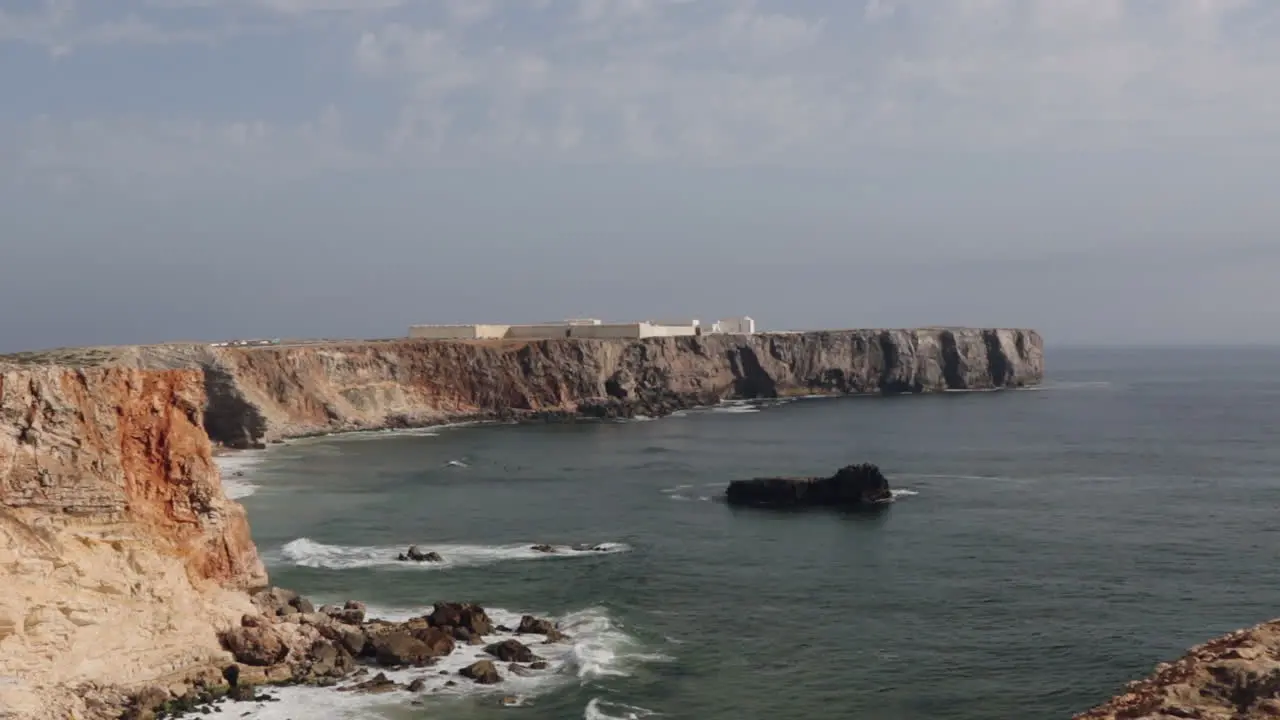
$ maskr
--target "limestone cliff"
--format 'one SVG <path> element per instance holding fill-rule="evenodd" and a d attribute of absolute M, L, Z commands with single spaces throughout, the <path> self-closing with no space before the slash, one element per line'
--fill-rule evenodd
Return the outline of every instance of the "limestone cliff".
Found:
<path fill-rule="evenodd" d="M 236 447 L 276 438 L 345 430 L 411 426 L 465 419 L 594 416 L 659 415 L 685 407 L 723 400 L 817 394 L 911 393 L 961 389 L 987 389 L 1038 384 L 1043 375 L 1043 344 L 1037 332 L 1023 330 L 926 329 L 922 330 L 862 330 L 744 336 L 720 335 L 628 341 L 562 339 L 528 342 L 397 341 L 244 348 L 166 346 L 139 350 L 128 359 L 140 367 L 202 367 L 209 400 L 205 425 L 214 440 Z"/>
<path fill-rule="evenodd" d="M 1254 627 L 1233 632 L 1196 647 L 1176 661 L 1159 665 L 1152 677 L 1130 683 L 1124 692 L 1101 706 L 1075 716 L 1074 720 L 1171 720 L 1175 718 L 1194 718 L 1200 720 L 1243 720 L 1280 717 L 1280 620 L 1274 620 Z"/>
<path fill-rule="evenodd" d="M 36 368 L 0 370 L 0 619 L 0 709 L 18 717 L 91 717 L 93 693 L 79 689 L 82 684 L 123 685 L 160 680 L 169 674 L 223 657 L 216 634 L 251 608 L 242 589 L 265 583 L 265 572 L 251 540 L 243 508 L 225 499 L 201 419 L 206 397 L 200 371 L 151 372 L 120 368 Z"/>

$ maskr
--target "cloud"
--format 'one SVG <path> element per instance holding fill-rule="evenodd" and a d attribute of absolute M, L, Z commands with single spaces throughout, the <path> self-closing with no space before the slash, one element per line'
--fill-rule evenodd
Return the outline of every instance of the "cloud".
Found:
<path fill-rule="evenodd" d="M 330 97 L 316 97 L 310 115 L 333 103 L 341 115 L 360 118 L 323 140 L 334 144 L 323 158 L 360 157 L 390 165 L 513 162 L 629 162 L 706 165 L 843 166 L 873 151 L 1058 151 L 1273 146 L 1280 120 L 1280 70 L 1280 4 L 1265 0 L 872 0 L 861 3 L 800 4 L 775 0 L 565 0 L 513 3 L 473 0 L 412 3 L 395 0 L 153 0 L 94 6 L 95 15 L 69 0 L 46 0 L 33 14 L 0 13 L 0 39 L 34 44 L 56 54 L 75 49 L 173 45 L 175 68 L 183 66 L 183 43 L 223 44 L 253 28 L 271 27 L 281 37 L 265 54 L 311 53 L 333 64 L 326 79 Z M 58 164 L 102 165 L 89 145 L 121 131 L 137 156 L 191 152 L 191 168 L 226 167 L 206 156 L 209 138 L 241 121 L 203 118 L 194 110 L 177 106 L 160 115 L 127 122 L 82 112 L 76 117 L 48 117 L 37 124 L 44 154 L 22 153 L 42 168 L 59 131 L 67 136 Z M 271 153 L 238 155 L 249 169 L 255 156 L 281 160 L 288 151 L 313 153 L 295 162 L 314 169 L 314 137 L 278 113 L 278 102 L 226 109 L 270 129 L 258 142 L 275 148 Z M 141 168 L 178 168 L 185 161 L 118 158 Z M 237 67 L 219 82 L 254 82 L 249 67 Z M 308 24 L 307 16 L 342 16 L 340 24 Z M 174 128 L 203 128 L 184 142 Z M 157 133 L 148 152 L 142 127 Z"/>

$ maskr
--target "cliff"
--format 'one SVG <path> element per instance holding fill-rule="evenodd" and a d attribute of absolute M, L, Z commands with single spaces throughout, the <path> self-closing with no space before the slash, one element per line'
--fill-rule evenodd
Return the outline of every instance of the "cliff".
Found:
<path fill-rule="evenodd" d="M 119 368 L 40 368 L 0 370 L 0 593 L 0 708 L 19 717 L 93 717 L 94 687 L 161 681 L 169 674 L 225 659 L 216 635 L 251 607 L 241 589 L 266 583 L 265 572 L 251 540 L 243 508 L 225 499 L 201 422 L 205 396 L 200 371 L 151 372 Z"/>
<path fill-rule="evenodd" d="M 1164 720 L 1168 718 L 1196 718 L 1200 720 L 1243 720 L 1280 717 L 1280 620 L 1274 620 L 1254 627 L 1230 633 L 1193 648 L 1179 660 L 1159 665 L 1153 675 L 1145 679 L 1129 683 L 1124 692 L 1101 706 L 1075 716 L 1072 720 Z"/>
<path fill-rule="evenodd" d="M 201 367 L 207 394 L 206 427 L 214 440 L 235 448 L 269 440 L 325 432 L 412 426 L 472 419 L 549 419 L 580 416 L 664 415 L 674 410 L 726 400 L 821 394 L 912 393 L 1036 385 L 1043 377 L 1043 345 L 1039 334 L 1028 330 L 926 329 L 922 330 L 861 330 L 743 336 L 721 335 L 627 341 L 562 339 L 527 342 L 386 341 L 247 348 L 168 346 L 133 349 L 113 359 L 145 368 Z"/>
<path fill-rule="evenodd" d="M 24 718 L 113 717 L 124 700 L 118 688 L 157 688 L 160 696 L 183 693 L 184 678 L 220 667 L 232 659 L 218 641 L 255 611 L 247 590 L 267 583 L 241 507 L 225 498 L 211 456 L 211 439 L 233 447 L 313 433 L 420 425 L 468 419 L 552 419 L 660 414 L 726 399 L 816 394 L 906 393 L 1023 386 L 1038 383 L 1044 370 L 1041 338 L 1033 331 L 930 329 L 676 338 L 637 341 L 555 340 L 525 343 L 400 341 L 305 344 L 279 347 L 223 348 L 192 344 L 58 351 L 0 358 L 0 708 L 0 716 Z"/>

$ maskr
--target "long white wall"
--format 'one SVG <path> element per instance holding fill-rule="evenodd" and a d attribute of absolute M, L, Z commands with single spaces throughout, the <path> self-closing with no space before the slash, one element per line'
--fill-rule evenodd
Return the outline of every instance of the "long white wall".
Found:
<path fill-rule="evenodd" d="M 694 325 L 662 325 L 644 322 L 640 323 L 554 324 L 522 325 L 416 325 L 410 327 L 409 337 L 416 339 L 523 339 L 527 340 L 561 338 L 605 339 L 690 336 L 696 335 L 699 329 Z"/>

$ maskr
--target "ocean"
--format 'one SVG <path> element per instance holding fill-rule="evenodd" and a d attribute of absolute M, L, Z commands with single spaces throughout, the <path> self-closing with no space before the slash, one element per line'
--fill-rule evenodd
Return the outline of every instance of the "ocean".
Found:
<path fill-rule="evenodd" d="M 245 503 L 273 582 L 322 601 L 361 599 L 374 615 L 409 618 L 441 600 L 477 601 L 503 620 L 528 612 L 561 620 L 572 644 L 533 647 L 551 661 L 551 671 L 482 689 L 426 670 L 399 675 L 429 677 L 426 693 L 365 696 L 314 689 L 281 690 L 279 702 L 225 708 L 226 717 L 286 718 L 593 719 L 660 717 L 697 719 L 1018 720 L 1068 717 L 1108 698 L 1161 662 L 1218 634 L 1280 615 L 1280 587 L 1272 567 L 1280 546 L 1275 514 L 1280 501 L 1280 349 L 1048 349 L 1048 382 L 1030 390 L 730 404 L 656 420 L 533 426 L 479 426 L 314 438 L 226 459 L 228 487 Z M 731 479 L 774 474 L 825 474 L 857 461 L 879 463 L 898 495 L 883 514 L 772 513 L 731 508 L 716 499 Z M 444 556 L 442 565 L 404 565 L 393 558 L 411 543 Z M 551 556 L 529 549 L 539 542 L 563 547 Z M 582 544 L 604 544 L 600 551 L 574 552 Z"/>

